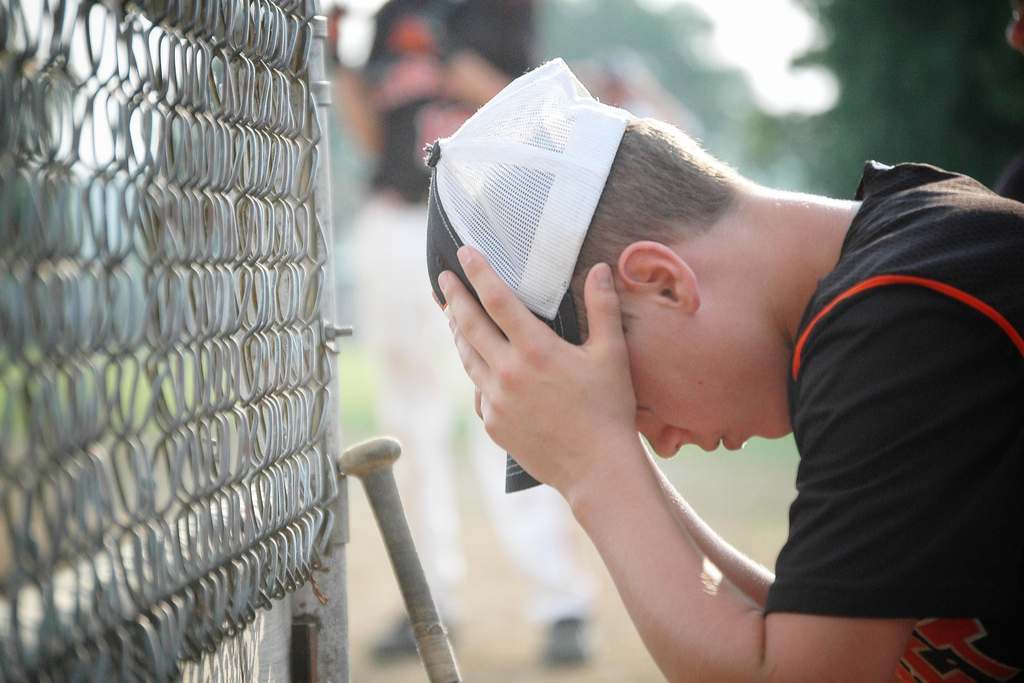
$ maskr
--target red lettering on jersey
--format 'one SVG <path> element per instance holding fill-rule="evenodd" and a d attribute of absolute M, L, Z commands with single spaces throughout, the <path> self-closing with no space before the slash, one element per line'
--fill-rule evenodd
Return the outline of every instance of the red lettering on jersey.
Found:
<path fill-rule="evenodd" d="M 894 679 L 902 683 L 977 683 L 983 681 L 1006 681 L 1020 671 L 995 661 L 979 651 L 974 645 L 975 641 L 985 636 L 986 632 L 980 622 L 974 619 L 930 619 L 919 622 L 904 653 Z"/>

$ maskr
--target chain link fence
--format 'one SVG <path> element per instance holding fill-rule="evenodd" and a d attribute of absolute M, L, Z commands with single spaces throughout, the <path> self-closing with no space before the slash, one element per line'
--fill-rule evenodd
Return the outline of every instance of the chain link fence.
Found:
<path fill-rule="evenodd" d="M 329 419 L 331 368 L 323 316 L 331 305 L 329 227 L 320 222 L 314 200 L 321 133 L 310 75 L 314 43 L 314 0 L 0 0 L 0 680 L 173 680 L 182 666 L 239 634 L 260 610 L 306 581 L 319 566 L 333 520 L 327 507 L 339 487 L 323 443 Z"/>

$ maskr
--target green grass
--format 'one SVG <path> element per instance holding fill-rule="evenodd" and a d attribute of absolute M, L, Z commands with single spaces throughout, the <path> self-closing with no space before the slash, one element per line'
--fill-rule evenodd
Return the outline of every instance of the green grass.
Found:
<path fill-rule="evenodd" d="M 358 442 L 375 435 L 376 427 L 376 395 L 371 372 L 358 345 L 354 342 L 344 343 L 340 344 L 340 352 L 337 357 L 337 367 L 343 441 L 345 446 Z"/>

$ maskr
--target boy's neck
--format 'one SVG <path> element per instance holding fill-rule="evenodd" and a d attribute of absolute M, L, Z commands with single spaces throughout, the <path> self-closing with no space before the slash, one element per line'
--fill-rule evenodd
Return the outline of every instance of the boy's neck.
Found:
<path fill-rule="evenodd" d="M 854 217 L 860 206 L 860 202 L 832 199 L 827 197 L 756 188 L 750 195 L 749 206 L 756 214 L 749 217 L 751 228 L 763 230 L 772 240 L 774 248 L 767 251 L 762 265 L 775 283 L 773 307 L 780 325 L 791 341 L 795 341 L 799 325 L 807 305 L 817 288 L 819 280 L 832 271 L 838 262 L 845 239 Z"/>
<path fill-rule="evenodd" d="M 719 271 L 713 276 L 724 292 L 741 300 L 743 305 L 753 307 L 752 312 L 791 344 L 795 342 L 799 323 L 820 279 L 829 273 L 837 264 L 845 237 L 861 203 L 803 194 L 773 190 L 751 185 L 743 189 L 736 206 L 709 235 L 715 235 L 716 246 L 705 252 L 707 266 Z"/>

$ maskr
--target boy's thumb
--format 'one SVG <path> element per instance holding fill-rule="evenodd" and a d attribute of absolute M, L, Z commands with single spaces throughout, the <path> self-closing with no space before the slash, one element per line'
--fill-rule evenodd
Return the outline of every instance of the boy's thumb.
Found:
<path fill-rule="evenodd" d="M 603 341 L 609 338 L 622 337 L 622 328 L 620 302 L 614 285 L 611 267 L 605 263 L 598 263 L 590 270 L 585 284 L 584 295 L 589 333 L 589 341 Z"/>

